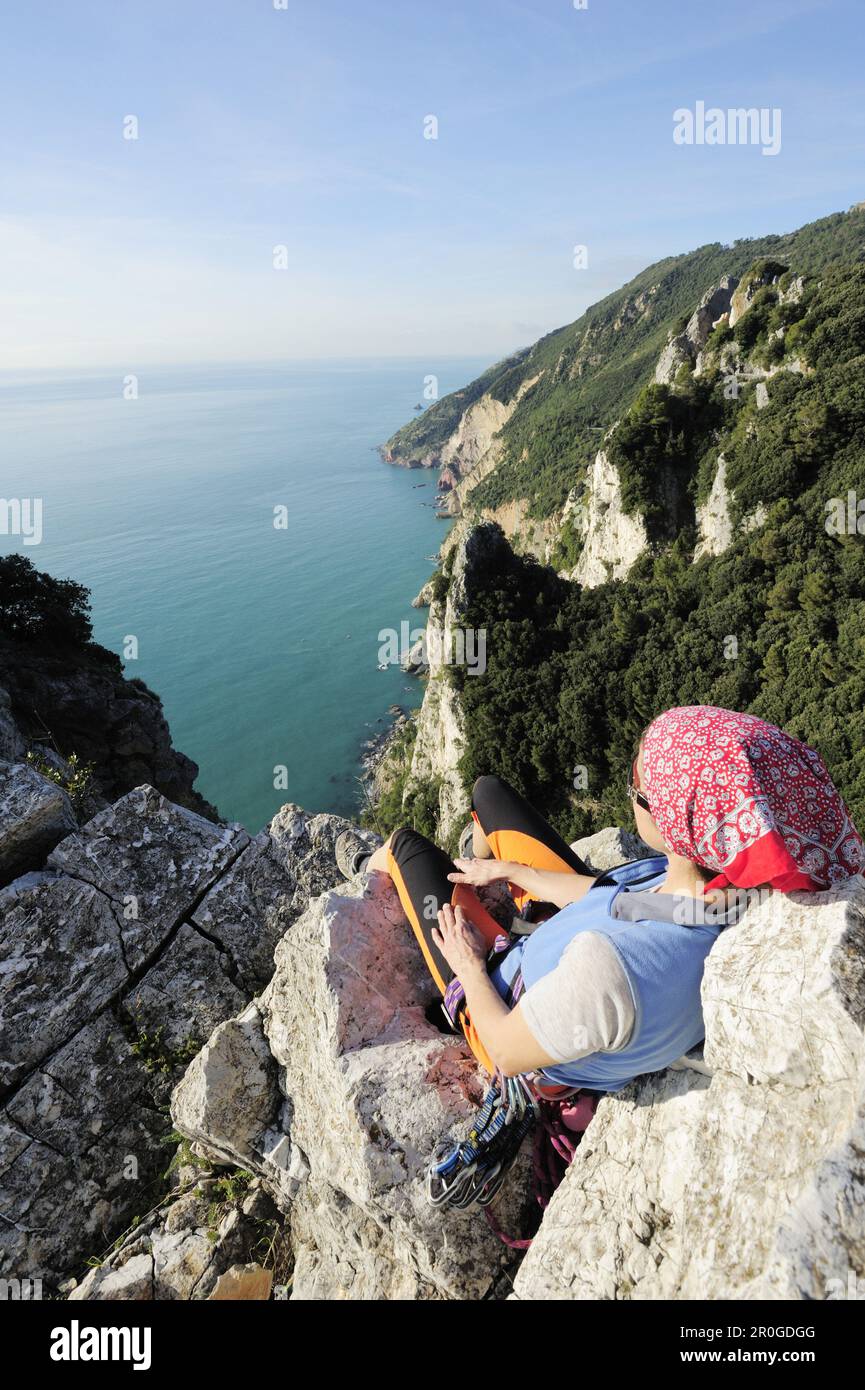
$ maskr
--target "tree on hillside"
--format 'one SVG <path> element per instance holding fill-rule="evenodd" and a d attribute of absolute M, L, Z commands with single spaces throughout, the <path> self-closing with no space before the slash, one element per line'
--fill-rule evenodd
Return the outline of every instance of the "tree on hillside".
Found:
<path fill-rule="evenodd" d="M 0 558 L 0 635 L 19 641 L 36 641 L 53 644 L 83 646 L 91 640 L 90 597 L 87 588 L 70 580 L 59 580 L 37 570 L 28 558 L 18 553 Z"/>

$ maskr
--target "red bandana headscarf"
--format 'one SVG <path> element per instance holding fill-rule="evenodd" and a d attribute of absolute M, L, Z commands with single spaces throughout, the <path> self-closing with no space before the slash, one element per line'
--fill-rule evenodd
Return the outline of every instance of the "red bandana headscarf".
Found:
<path fill-rule="evenodd" d="M 673 708 L 657 718 L 646 731 L 643 744 L 644 790 L 660 833 L 670 850 L 718 873 L 708 887 L 735 886 L 745 888 L 767 885 L 785 892 L 822 889 L 859 873 L 865 863 L 865 847 L 818 753 L 760 718 L 710 706 Z"/>

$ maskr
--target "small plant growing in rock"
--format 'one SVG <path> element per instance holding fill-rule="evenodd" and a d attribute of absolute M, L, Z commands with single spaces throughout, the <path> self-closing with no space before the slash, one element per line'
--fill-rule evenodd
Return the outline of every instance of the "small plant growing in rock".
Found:
<path fill-rule="evenodd" d="M 246 1170 L 237 1169 L 213 1181 L 212 1188 L 215 1195 L 208 1208 L 208 1225 L 207 1238 L 214 1244 L 219 1238 L 219 1224 L 239 1200 L 243 1199 L 254 1175 Z"/>
<path fill-rule="evenodd" d="M 175 1151 L 163 1176 L 164 1180 L 169 1180 L 174 1173 L 186 1168 L 201 1171 L 208 1171 L 211 1165 L 204 1159 L 194 1152 L 190 1140 L 173 1129 L 161 1138 L 160 1143 L 166 1146 L 176 1146 Z"/>
<path fill-rule="evenodd" d="M 75 752 L 65 760 L 69 772 L 55 767 L 40 753 L 31 749 L 27 754 L 27 763 L 44 778 L 61 787 L 69 796 L 76 813 L 82 811 L 86 799 L 92 790 L 94 767 L 92 763 L 82 764 Z"/>
<path fill-rule="evenodd" d="M 431 579 L 432 596 L 434 601 L 439 602 L 445 599 L 447 595 L 450 581 L 449 576 L 439 569 L 433 575 Z"/>
<path fill-rule="evenodd" d="M 176 1047 L 170 1047 L 164 1037 L 164 1025 L 160 1025 L 151 1032 L 137 1028 L 135 1036 L 130 1043 L 131 1050 L 141 1061 L 146 1071 L 152 1074 L 169 1075 L 179 1069 L 185 1069 L 200 1049 L 201 1042 L 189 1035 Z"/>

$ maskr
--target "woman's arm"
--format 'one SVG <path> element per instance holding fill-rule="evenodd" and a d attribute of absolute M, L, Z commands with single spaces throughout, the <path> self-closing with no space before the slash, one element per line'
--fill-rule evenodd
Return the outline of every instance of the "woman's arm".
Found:
<path fill-rule="evenodd" d="M 502 880 L 509 881 L 538 900 L 551 903 L 560 908 L 581 899 L 596 881 L 592 876 L 575 873 L 540 870 L 510 862 L 487 859 L 457 859 L 455 862 L 458 872 L 447 875 L 450 881 L 476 887 Z"/>
<path fill-rule="evenodd" d="M 439 928 L 433 932 L 435 943 L 464 987 L 467 1005 L 474 1027 L 489 1056 L 507 1077 L 555 1064 L 555 1060 L 541 1048 L 526 1024 L 519 1005 L 511 1010 L 497 992 L 487 973 L 486 965 L 487 945 L 460 909 L 446 905 L 438 914 Z"/>

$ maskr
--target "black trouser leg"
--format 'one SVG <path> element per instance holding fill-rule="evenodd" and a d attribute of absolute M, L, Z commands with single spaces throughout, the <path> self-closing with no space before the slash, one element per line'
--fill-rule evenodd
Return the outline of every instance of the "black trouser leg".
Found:
<path fill-rule="evenodd" d="M 593 873 L 547 821 L 517 792 L 504 779 L 489 775 L 478 778 L 474 785 L 472 796 L 472 807 L 496 859 L 521 863 L 534 868 L 563 872 L 569 871 L 594 877 Z"/>

